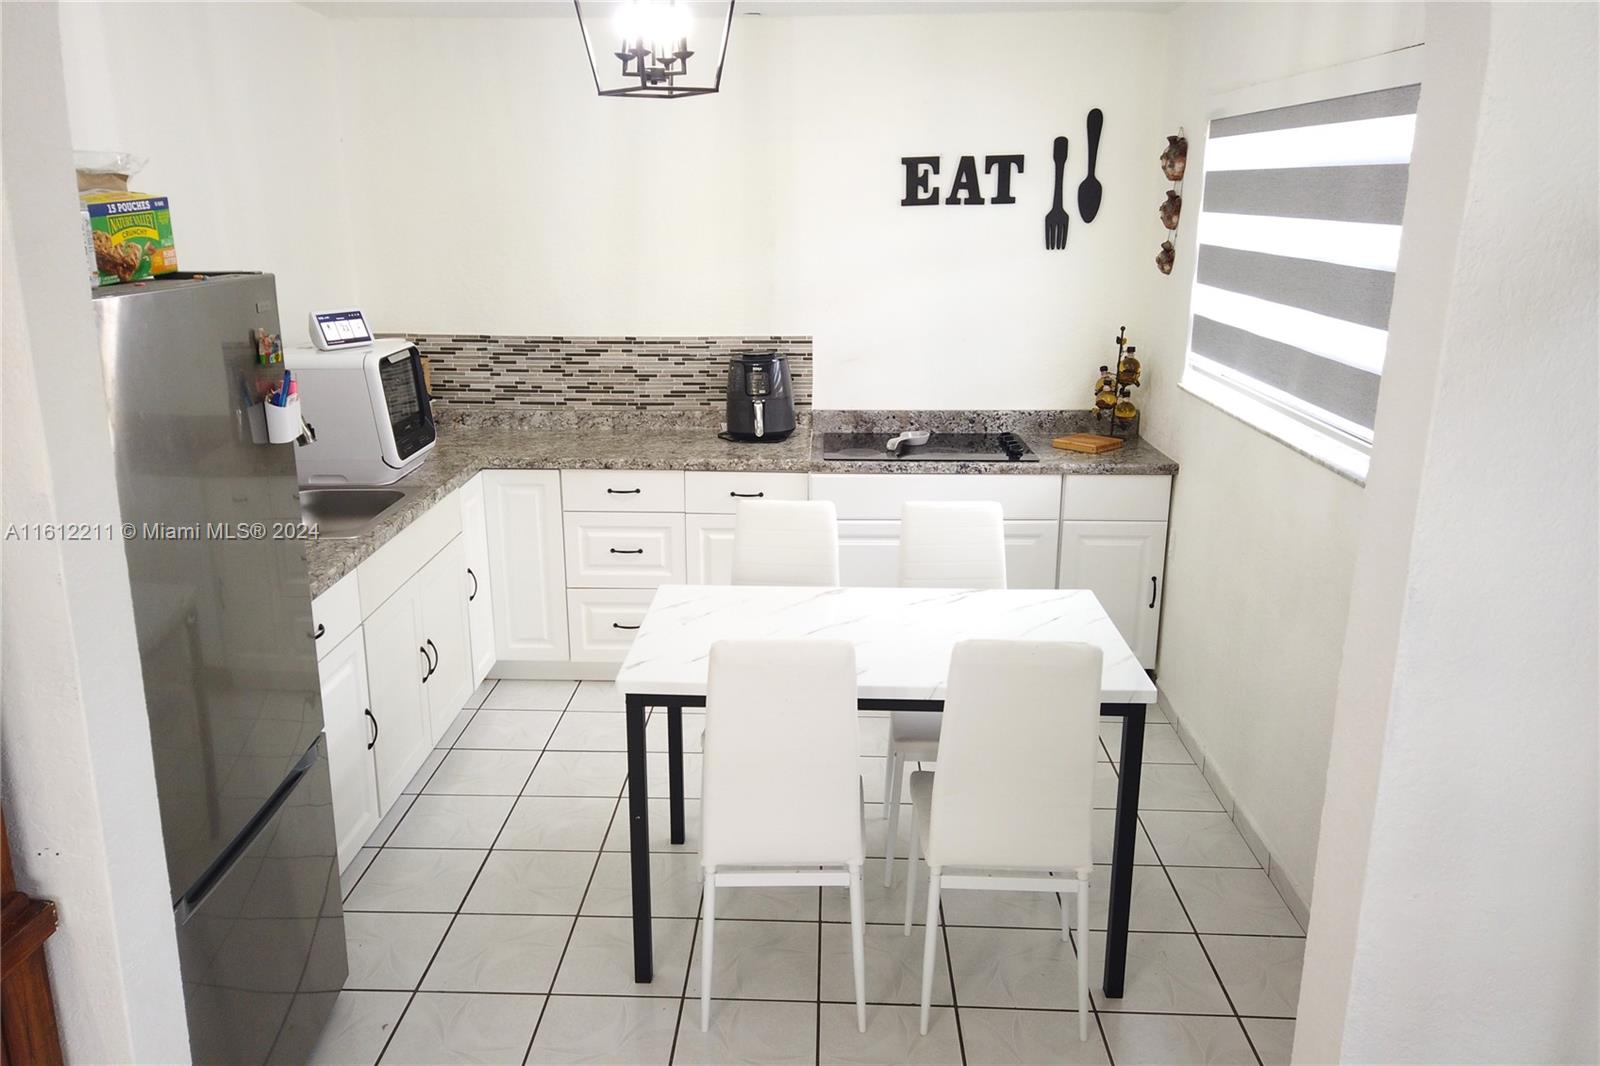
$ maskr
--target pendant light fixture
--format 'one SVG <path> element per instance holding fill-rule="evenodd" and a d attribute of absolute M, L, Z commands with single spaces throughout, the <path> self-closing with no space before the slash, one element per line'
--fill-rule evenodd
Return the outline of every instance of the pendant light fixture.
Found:
<path fill-rule="evenodd" d="M 573 0 L 597 92 L 602 96 L 673 98 L 703 95 L 718 92 L 736 0 L 588 0 Z"/>

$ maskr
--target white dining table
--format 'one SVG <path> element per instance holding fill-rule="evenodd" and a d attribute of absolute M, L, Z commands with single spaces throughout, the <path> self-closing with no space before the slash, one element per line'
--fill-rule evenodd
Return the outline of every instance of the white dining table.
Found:
<path fill-rule="evenodd" d="M 1103 993 L 1114 998 L 1123 994 L 1146 705 L 1156 702 L 1156 687 L 1091 590 L 1022 589 L 984 590 L 889 588 L 714 586 L 664 585 L 657 590 L 616 678 L 617 688 L 625 695 L 628 771 L 628 788 L 635 980 L 648 983 L 653 977 L 645 723 L 649 707 L 667 711 L 670 840 L 677 845 L 685 841 L 682 726 L 682 708 L 705 706 L 710 646 L 725 639 L 833 639 L 849 641 L 856 651 L 859 708 L 867 711 L 942 711 L 952 645 L 969 638 L 1084 642 L 1102 648 L 1101 715 L 1123 719 L 1110 885 Z"/>

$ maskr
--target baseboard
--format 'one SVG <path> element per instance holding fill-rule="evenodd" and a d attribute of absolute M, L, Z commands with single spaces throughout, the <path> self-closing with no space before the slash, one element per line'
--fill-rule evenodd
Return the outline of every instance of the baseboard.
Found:
<path fill-rule="evenodd" d="M 1208 759 L 1203 745 L 1188 727 L 1163 690 L 1158 693 L 1158 704 L 1235 825 L 1291 912 L 1304 928 L 1309 930 L 1310 906 L 1287 876 L 1282 866 L 1273 855 L 1247 811 L 1240 806 L 1232 789 L 1215 761 Z"/>
<path fill-rule="evenodd" d="M 588 663 L 561 661 L 538 662 L 498 661 L 488 674 L 489 679 L 610 681 L 615 679 L 620 667 L 619 663 Z"/>

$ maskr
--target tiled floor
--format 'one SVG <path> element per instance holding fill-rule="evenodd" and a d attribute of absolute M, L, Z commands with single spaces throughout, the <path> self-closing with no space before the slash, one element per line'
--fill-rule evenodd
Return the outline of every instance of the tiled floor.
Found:
<path fill-rule="evenodd" d="M 664 717 L 650 722 L 651 776 L 656 979 L 645 987 L 632 982 L 622 701 L 609 684 L 509 680 L 486 683 L 344 877 L 351 974 L 315 1058 L 330 1063 L 764 1062 L 955 1063 L 1284 1063 L 1289 1061 L 1304 935 L 1167 723 L 1149 723 L 1126 993 L 1119 1001 L 1098 995 L 1103 939 L 1091 936 L 1094 1023 L 1086 1045 L 1075 1036 L 1074 946 L 1059 941 L 1057 906 L 1039 896 L 951 892 L 946 898 L 930 1034 L 917 1034 L 922 930 L 906 939 L 899 926 L 906 876 L 902 858 L 892 890 L 880 884 L 885 831 L 881 802 L 886 719 L 862 718 L 862 768 L 868 806 L 867 949 L 868 1033 L 855 1031 L 845 890 L 730 889 L 720 917 L 711 1030 L 699 1032 L 697 800 L 688 799 L 689 840 L 681 847 L 666 841 Z M 1096 793 L 1098 859 L 1109 863 L 1118 725 L 1107 722 Z M 1091 928 L 1104 929 L 1106 876 L 1091 897 Z M 685 750 L 698 750 L 700 716 L 685 714 Z M 698 757 L 688 754 L 687 795 L 698 794 Z"/>

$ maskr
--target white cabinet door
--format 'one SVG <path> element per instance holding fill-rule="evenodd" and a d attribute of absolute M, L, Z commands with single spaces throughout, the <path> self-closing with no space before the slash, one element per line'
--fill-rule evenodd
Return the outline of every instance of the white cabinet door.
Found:
<path fill-rule="evenodd" d="M 839 521 L 841 583 L 847 586 L 874 587 L 892 587 L 898 584 L 900 522 L 883 520 Z M 1030 520 L 1009 521 L 1004 522 L 1008 586 L 1012 588 L 1056 588 L 1058 522 Z"/>
<path fill-rule="evenodd" d="M 470 480 L 460 491 L 462 542 L 468 585 L 468 613 L 469 641 L 472 658 L 472 685 L 478 685 L 494 666 L 496 656 L 494 634 L 493 599 L 487 526 L 482 479 L 480 475 Z"/>
<path fill-rule="evenodd" d="M 483 477 L 490 557 L 489 561 L 497 661 L 563 661 L 568 659 L 567 617 L 563 557 L 560 477 L 557 471 L 484 471 Z"/>
<path fill-rule="evenodd" d="M 373 749 L 373 719 L 368 698 L 367 666 L 362 635 L 359 631 L 350 634 L 319 660 L 320 683 L 340 870 L 348 866 L 382 818 Z"/>
<path fill-rule="evenodd" d="M 1154 668 L 1159 628 L 1161 590 L 1164 570 L 1166 522 L 1071 521 L 1062 523 L 1061 561 L 1059 587 L 1092 589 L 1141 662 L 1146 668 Z"/>
<path fill-rule="evenodd" d="M 362 628 L 367 664 L 369 698 L 376 725 L 375 758 L 380 809 L 388 811 L 434 745 L 430 713 L 422 680 L 431 662 L 419 631 L 415 582 L 403 586 L 365 619 Z"/>
<path fill-rule="evenodd" d="M 687 564 L 686 579 L 687 584 L 727 585 L 732 583 L 733 549 L 735 518 L 732 514 L 691 514 L 686 517 Z"/>
<path fill-rule="evenodd" d="M 445 733 L 472 692 L 472 664 L 467 613 L 470 584 L 467 579 L 462 542 L 459 536 L 436 555 L 411 582 L 416 588 L 419 631 L 433 662 L 424 684 L 429 708 L 431 727 L 431 743 L 436 743 Z"/>
<path fill-rule="evenodd" d="M 683 583 L 685 571 L 684 536 L 685 523 L 683 514 L 646 513 L 569 512 L 563 517 L 566 558 L 566 584 L 573 588 L 653 588 L 664 583 Z"/>
<path fill-rule="evenodd" d="M 572 645 L 573 662 L 620 662 L 624 659 L 655 593 L 654 589 L 574 589 L 568 591 L 569 623 Z"/>

